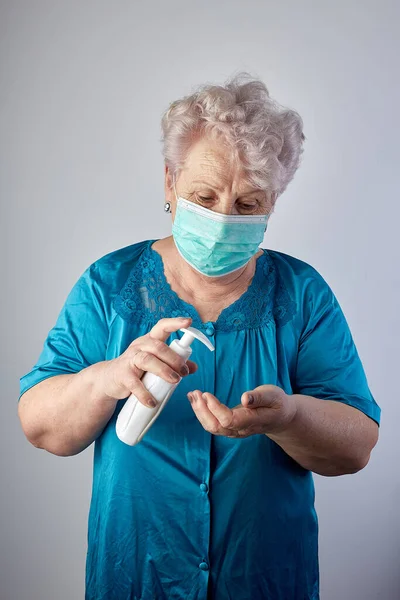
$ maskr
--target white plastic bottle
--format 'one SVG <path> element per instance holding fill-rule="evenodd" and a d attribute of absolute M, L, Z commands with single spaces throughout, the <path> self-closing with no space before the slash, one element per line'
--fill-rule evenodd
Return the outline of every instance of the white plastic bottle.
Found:
<path fill-rule="evenodd" d="M 159 415 L 174 391 L 181 381 L 173 384 L 166 381 L 150 372 L 146 372 L 142 377 L 141 381 L 157 402 L 156 407 L 152 408 L 146 406 L 139 402 L 134 394 L 128 397 L 118 416 L 116 424 L 116 432 L 119 439 L 123 442 L 132 446 L 140 442 L 143 437 L 153 424 Z M 171 342 L 170 346 L 173 350 L 187 361 L 192 353 L 191 344 L 195 338 L 199 340 L 212 351 L 214 351 L 214 346 L 207 337 L 195 328 L 190 327 L 181 329 L 184 333 L 183 337 L 179 340 L 176 339 Z"/>

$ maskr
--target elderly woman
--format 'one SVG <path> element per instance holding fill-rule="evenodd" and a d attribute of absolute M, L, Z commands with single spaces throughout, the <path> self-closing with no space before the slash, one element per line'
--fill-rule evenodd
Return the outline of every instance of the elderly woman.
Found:
<path fill-rule="evenodd" d="M 301 600 L 319 598 L 318 535 L 312 472 L 330 476 L 357 472 L 365 466 L 377 441 L 380 410 L 372 396 L 345 317 L 330 287 L 316 270 L 299 259 L 260 247 L 278 196 L 284 192 L 299 166 L 304 138 L 300 115 L 275 103 L 262 82 L 240 73 L 223 86 L 206 85 L 170 105 L 162 119 L 165 166 L 165 209 L 172 217 L 172 237 L 147 240 L 116 250 L 94 262 L 80 277 L 69 295 L 33 369 L 21 379 L 19 414 L 24 434 L 33 445 L 60 456 L 76 455 L 95 441 L 93 487 L 89 517 L 86 574 L 86 600 L 126 600 L 130 599 Z M 142 403 L 152 407 L 154 401 L 140 379 L 147 370 L 179 386 L 141 442 L 131 447 L 116 436 L 116 419 L 127 397 L 133 392 Z M 192 325 L 200 330 L 216 345 L 214 353 L 195 341 L 193 361 L 186 363 L 167 346 L 181 335 L 180 328 Z"/>

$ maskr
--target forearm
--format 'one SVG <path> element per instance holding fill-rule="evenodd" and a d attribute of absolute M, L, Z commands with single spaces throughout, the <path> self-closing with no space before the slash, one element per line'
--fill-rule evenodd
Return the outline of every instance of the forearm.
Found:
<path fill-rule="evenodd" d="M 283 432 L 266 435 L 282 447 L 284 451 L 305 468 L 321 475 L 332 476 L 356 472 L 362 469 L 368 462 L 371 450 L 375 446 L 378 436 L 378 428 L 375 422 L 356 409 L 337 401 L 322 400 L 303 395 L 295 395 L 297 408 L 295 416 L 287 428 Z"/>
<path fill-rule="evenodd" d="M 99 435 L 113 414 L 117 401 L 110 398 L 103 393 L 100 385 L 102 368 L 104 363 L 98 363 L 75 374 L 67 374 L 52 377 L 41 382 L 30 389 L 22 396 L 19 402 L 18 412 L 25 435 L 32 444 L 56 455 L 67 456 L 77 454 L 90 445 Z"/>

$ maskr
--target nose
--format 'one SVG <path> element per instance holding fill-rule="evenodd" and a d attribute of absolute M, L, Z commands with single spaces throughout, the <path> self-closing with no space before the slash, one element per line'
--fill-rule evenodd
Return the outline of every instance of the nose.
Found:
<path fill-rule="evenodd" d="M 228 215 L 238 214 L 237 207 L 236 209 L 235 199 L 223 197 L 221 196 L 218 201 L 213 207 L 213 210 L 221 214 Z"/>

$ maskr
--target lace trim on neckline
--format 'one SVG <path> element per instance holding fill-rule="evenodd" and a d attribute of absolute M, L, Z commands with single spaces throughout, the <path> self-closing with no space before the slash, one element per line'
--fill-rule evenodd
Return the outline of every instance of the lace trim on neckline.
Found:
<path fill-rule="evenodd" d="M 114 300 L 114 308 L 123 319 L 130 322 L 146 322 L 150 327 L 162 318 L 187 316 L 192 318 L 192 326 L 204 332 L 211 327 L 218 331 L 228 331 L 264 327 L 273 320 L 280 327 L 291 320 L 296 311 L 296 305 L 290 297 L 268 251 L 263 248 L 263 254 L 257 259 L 255 272 L 248 288 L 236 301 L 222 310 L 216 321 L 203 322 L 194 306 L 184 301 L 171 288 L 165 276 L 162 256 L 150 246 L 157 240 L 150 240 L 144 244 L 144 248 L 136 264 L 131 271 L 123 287 Z"/>

